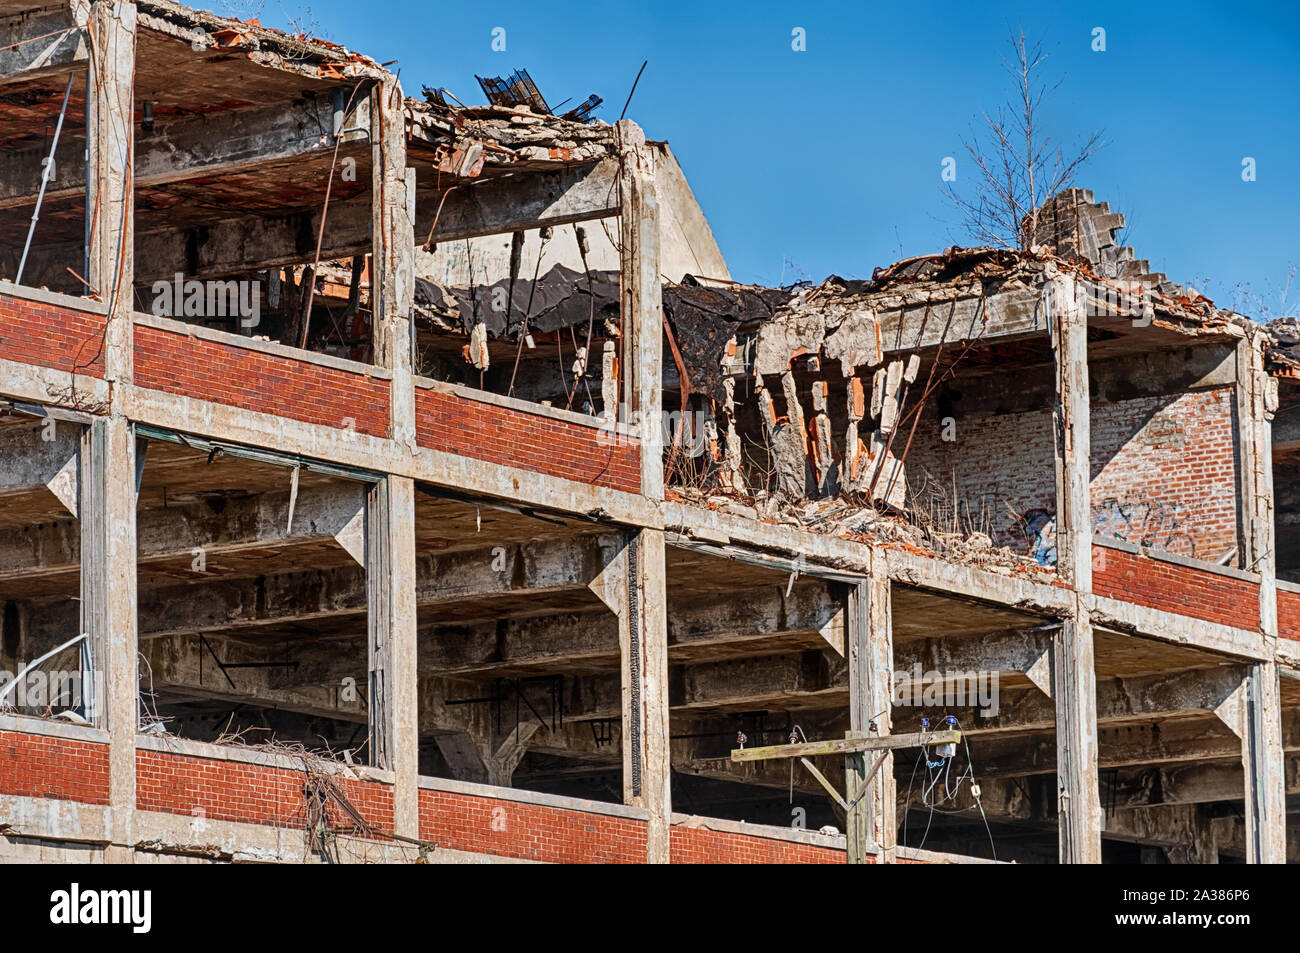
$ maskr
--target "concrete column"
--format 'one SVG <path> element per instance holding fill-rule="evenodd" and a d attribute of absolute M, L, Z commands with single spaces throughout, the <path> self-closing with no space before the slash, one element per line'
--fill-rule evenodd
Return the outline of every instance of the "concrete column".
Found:
<path fill-rule="evenodd" d="M 394 830 L 399 836 L 418 837 L 418 688 L 415 586 L 416 568 L 414 533 L 414 484 L 410 478 L 387 476 L 370 491 L 367 508 L 366 574 L 367 584 L 369 651 L 369 725 L 372 764 L 394 772 Z"/>
<path fill-rule="evenodd" d="M 1075 278 L 1057 277 L 1047 286 L 1044 303 L 1056 368 L 1056 399 L 1053 407 L 1057 496 L 1057 571 L 1073 588 L 1073 607 L 1053 641 L 1053 693 L 1056 713 L 1060 858 L 1062 863 L 1100 863 L 1100 816 L 1094 651 L 1090 613 L 1092 593 L 1090 478 L 1090 402 L 1087 355 L 1087 316 L 1077 297 Z"/>
<path fill-rule="evenodd" d="M 607 558 L 608 564 L 597 583 L 597 592 L 618 593 L 622 697 L 622 734 L 624 803 L 645 808 L 648 814 L 647 863 L 670 863 L 671 785 L 664 533 L 657 530 L 629 530 L 625 546 Z"/>
<path fill-rule="evenodd" d="M 1281 719 L 1280 675 L 1276 661 L 1251 664 L 1245 679 L 1242 746 L 1242 756 L 1245 778 L 1245 830 L 1247 863 L 1286 863 L 1286 774 Z"/>
<path fill-rule="evenodd" d="M 869 733 L 871 724 L 876 724 L 876 733 L 883 736 L 892 733 L 892 678 L 894 669 L 891 606 L 891 582 L 883 572 L 859 583 L 849 591 L 847 613 L 847 644 L 850 691 L 850 720 L 852 733 Z M 850 862 L 864 862 L 868 853 L 875 853 L 880 862 L 893 863 L 895 854 L 897 829 L 896 789 L 893 752 L 887 752 L 859 806 L 848 814 L 847 836 Z M 879 755 L 873 752 L 847 758 L 848 795 L 852 797 L 866 773 L 871 771 Z"/>
<path fill-rule="evenodd" d="M 643 131 L 629 119 L 616 123 L 620 160 L 619 176 L 621 269 L 621 310 L 624 337 L 622 378 L 624 382 L 623 398 L 632 417 L 640 423 L 642 494 L 652 499 L 663 499 L 662 374 L 663 328 L 662 293 L 659 265 L 659 229 L 653 152 L 646 145 Z"/>
<path fill-rule="evenodd" d="M 87 101 L 87 220 L 86 279 L 110 309 L 105 344 L 105 376 L 108 381 L 130 383 L 133 374 L 132 327 L 131 320 L 134 276 L 133 185 L 132 177 L 134 130 L 133 88 L 135 64 L 136 8 L 133 3 L 95 0 L 89 6 L 87 33 L 90 48 Z"/>
<path fill-rule="evenodd" d="M 414 290 L 414 234 L 415 170 L 407 167 L 405 124 L 402 89 L 395 79 L 385 79 L 371 93 L 372 191 L 372 311 L 374 323 L 374 362 L 392 371 L 391 426 L 394 439 L 415 448 L 415 423 L 412 369 L 414 334 L 411 318 Z"/>
<path fill-rule="evenodd" d="M 1261 335 L 1250 334 L 1238 343 L 1236 349 L 1236 410 L 1238 439 L 1239 521 L 1241 567 L 1260 573 L 1260 624 L 1265 636 L 1274 644 L 1278 634 L 1277 611 L 1276 562 L 1274 547 L 1274 505 L 1272 451 L 1272 420 L 1277 407 L 1277 384 L 1264 367 L 1264 342 Z"/>
<path fill-rule="evenodd" d="M 81 449 L 78 509 L 81 539 L 81 626 L 90 635 L 90 694 L 87 700 L 87 717 L 110 734 L 109 795 L 113 860 L 128 860 L 136 795 L 135 741 L 138 725 L 135 446 L 133 428 L 127 419 L 115 416 L 97 420 L 85 429 Z"/>

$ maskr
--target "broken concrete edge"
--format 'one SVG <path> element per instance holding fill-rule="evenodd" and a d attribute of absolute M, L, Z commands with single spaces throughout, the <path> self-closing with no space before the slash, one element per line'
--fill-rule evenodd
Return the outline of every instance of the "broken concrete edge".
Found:
<path fill-rule="evenodd" d="M 343 64 L 355 69 L 358 74 L 379 77 L 390 74 L 370 58 L 328 41 L 303 35 L 297 36 L 272 28 L 231 17 L 223 17 L 208 11 L 191 8 L 165 0 L 136 0 L 140 27 L 190 42 L 216 32 L 232 30 L 240 34 L 239 42 L 220 47 L 234 50 L 289 54 L 297 58 L 307 55 L 328 63 Z M 298 69 L 312 64 L 303 63 Z"/>
<path fill-rule="evenodd" d="M 843 833 L 830 834 L 812 830 L 760 824 L 679 813 L 672 814 L 672 827 L 685 830 L 694 829 L 734 834 L 742 836 L 776 840 L 842 851 L 846 849 L 846 839 Z"/>
<path fill-rule="evenodd" d="M 1300 679 L 1300 640 L 1284 638 L 1279 638 L 1276 643 L 1276 657 L 1279 664 L 1279 670 L 1283 676 Z"/>
<path fill-rule="evenodd" d="M 1112 538 L 1093 535 L 1092 540 L 1093 545 L 1124 552 L 1201 571 L 1217 574 L 1256 584 L 1261 583 L 1261 574 L 1151 548 Z M 1300 585 L 1294 591 L 1300 592 Z"/>
<path fill-rule="evenodd" d="M 200 816 L 149 811 L 135 811 L 130 847 L 139 852 L 197 857 L 241 863 L 321 863 L 326 862 L 309 852 L 301 829 L 244 822 L 215 820 Z M 101 849 L 114 843 L 110 832 L 112 808 L 105 805 L 0 794 L 0 838 L 26 839 L 48 844 L 78 844 Z M 365 838 L 340 832 L 335 835 L 349 846 L 339 852 L 339 861 L 414 863 L 420 855 L 419 847 Z M 473 864 L 515 864 L 535 861 L 437 847 L 426 852 L 425 860 L 430 863 Z"/>
<path fill-rule="evenodd" d="M 0 357 L 0 400 L 12 400 L 41 406 L 47 416 L 69 419 L 73 416 L 84 418 L 101 416 L 109 412 L 113 386 L 103 378 L 31 364 Z M 88 418 L 77 422 L 88 423 Z"/>
<path fill-rule="evenodd" d="M 705 508 L 670 502 L 663 507 L 665 528 L 699 540 L 781 553 L 808 563 L 808 573 L 815 574 L 815 565 L 869 576 L 872 571 L 873 551 L 895 581 L 1019 608 L 1034 607 L 1055 615 L 1069 608 L 1068 592 L 1058 584 L 1049 584 L 1017 576 L 950 563 L 937 556 L 922 556 L 881 543 L 870 543 L 817 534 L 784 524 L 770 524 L 723 514 Z"/>
<path fill-rule="evenodd" d="M 672 503 L 664 505 L 665 525 L 673 531 L 708 542 L 745 545 L 802 558 L 808 565 L 807 574 L 816 575 L 816 564 L 870 575 L 872 567 L 871 545 L 806 533 L 785 525 L 756 524 L 744 519 Z M 936 557 L 922 557 L 875 544 L 892 581 L 1056 617 L 1072 608 L 1069 589 L 951 563 Z M 1094 596 L 1093 623 L 1126 634 L 1143 635 L 1171 643 L 1208 649 L 1238 659 L 1260 660 L 1272 658 L 1267 639 L 1261 632 L 1245 630 L 1107 598 Z"/>
<path fill-rule="evenodd" d="M 895 860 L 907 860 L 930 864 L 1011 864 L 1012 862 L 934 851 L 918 848 L 895 847 Z"/>
<path fill-rule="evenodd" d="M 472 782 L 424 776 L 420 776 L 418 782 L 419 789 L 539 806 L 591 814 L 596 814 L 646 822 L 649 813 L 643 808 L 615 803 L 536 792 L 522 789 L 499 787 Z"/>
<path fill-rule="evenodd" d="M 609 433 L 616 433 L 628 443 L 638 443 L 639 439 L 637 430 L 623 421 L 613 427 L 601 418 L 565 409 L 532 402 L 487 391 L 413 375 L 414 384 L 417 388 L 433 391 L 475 402 L 488 404 L 532 415 L 545 417 Z"/>
<path fill-rule="evenodd" d="M 1147 636 L 1167 643 L 1205 649 L 1233 659 L 1257 661 L 1273 659 L 1268 639 L 1261 631 L 1241 629 L 1092 594 L 1090 616 L 1094 626 L 1121 634 Z"/>
<path fill-rule="evenodd" d="M 86 297 L 80 297 L 28 286 L 14 284 L 9 278 L 0 278 L 0 294 L 7 295 L 56 307 L 76 310 L 101 316 L 107 316 L 109 306 L 104 302 Z"/>
<path fill-rule="evenodd" d="M 373 437 L 354 430 L 312 424 L 231 405 L 219 404 L 131 385 L 120 385 L 121 412 L 134 422 L 253 447 L 265 446 L 269 440 L 280 452 L 415 480 L 422 483 L 527 506 L 581 514 L 598 513 L 601 521 L 659 529 L 663 523 L 656 506 L 639 495 L 593 485 L 423 447 L 408 448 L 388 438 Z"/>
<path fill-rule="evenodd" d="M 186 739 L 170 735 L 137 734 L 135 741 L 136 751 L 145 750 L 171 755 L 240 763 L 278 769 L 297 770 L 302 769 L 302 761 L 295 756 L 262 749 L 223 745 Z M 316 756 L 313 760 L 314 765 L 336 776 L 351 777 L 356 780 L 391 785 L 395 782 L 394 772 L 360 764 L 350 764 Z"/>
<path fill-rule="evenodd" d="M 89 725 L 82 725 L 53 718 L 46 718 L 10 713 L 0 713 L 0 732 L 9 732 L 44 736 L 91 743 L 106 744 L 110 741 L 108 731 Z"/>
<path fill-rule="evenodd" d="M 323 353 L 293 347 L 276 342 L 263 340 L 165 317 L 136 312 L 132 315 L 134 324 L 189 337 L 262 353 L 272 356 L 330 368 L 354 374 L 391 381 L 393 376 L 391 370 L 379 366 L 367 364 Z"/>

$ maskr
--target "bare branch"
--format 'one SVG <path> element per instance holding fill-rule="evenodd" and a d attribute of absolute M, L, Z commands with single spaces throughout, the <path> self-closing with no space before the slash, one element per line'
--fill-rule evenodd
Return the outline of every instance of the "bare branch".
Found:
<path fill-rule="evenodd" d="M 1014 86 L 1014 98 L 991 115 L 985 112 L 982 136 L 961 141 L 975 168 L 973 196 L 962 195 L 951 183 L 943 190 L 960 215 L 963 227 L 978 243 L 1028 251 L 1037 230 L 1038 211 L 1044 201 L 1071 185 L 1079 169 L 1104 145 L 1100 133 L 1094 131 L 1085 144 L 1067 157 L 1048 137 L 1039 135 L 1036 117 L 1048 97 L 1060 87 L 1060 80 L 1047 84 L 1038 73 L 1049 58 L 1040 41 L 1029 41 L 1022 27 L 1010 33 L 1011 54 L 1000 58 Z"/>

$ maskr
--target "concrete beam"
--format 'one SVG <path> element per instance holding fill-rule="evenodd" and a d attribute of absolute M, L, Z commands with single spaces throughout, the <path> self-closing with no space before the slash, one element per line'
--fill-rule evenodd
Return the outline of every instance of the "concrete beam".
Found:
<path fill-rule="evenodd" d="M 364 505 L 365 489 L 361 484 L 342 484 L 338 486 L 303 488 L 294 501 L 292 527 L 289 520 L 292 493 L 269 493 L 228 501 L 219 510 L 207 502 L 141 511 L 138 518 L 138 554 L 142 561 L 188 558 L 199 548 L 206 558 L 256 548 L 275 547 L 333 539 L 344 545 L 343 535 Z M 80 559 L 77 538 L 63 523 L 53 523 L 0 531 L 0 581 L 11 581 L 76 572 Z M 286 487 L 291 472 L 286 469 Z"/>
<path fill-rule="evenodd" d="M 59 3 L 0 18 L 0 85 L 37 80 L 62 73 L 88 61 L 88 51 L 85 32 L 85 9 L 77 18 L 72 3 Z"/>
<path fill-rule="evenodd" d="M 79 458 L 82 426 L 48 417 L 43 425 L 33 424 L 31 428 L 7 428 L 0 432 L 0 503 L 47 491 L 53 495 L 73 517 L 78 514 Z"/>
<path fill-rule="evenodd" d="M 1242 764 L 1238 760 L 1157 766 L 1120 772 L 1113 782 L 1108 782 L 1105 797 L 1114 810 L 1157 805 L 1239 802 L 1245 787 Z M 1300 757 L 1292 756 L 1284 759 L 1280 784 L 1287 796 L 1300 794 Z"/>
<path fill-rule="evenodd" d="M 208 279 L 313 261 L 320 227 L 321 207 L 268 216 L 255 215 L 229 219 L 196 228 L 172 228 L 140 232 L 136 238 L 136 283 L 143 285 L 162 280 L 170 281 L 178 271 L 191 278 Z M 370 253 L 372 244 L 372 212 L 370 196 L 366 195 L 330 203 L 321 246 L 321 260 L 332 260 Z M 57 249 L 67 257 L 61 245 Z"/>
<path fill-rule="evenodd" d="M 1095 707 L 1097 724 L 1114 726 L 1169 718 L 1208 714 L 1222 717 L 1224 704 L 1240 684 L 1241 670 L 1235 666 L 1101 681 L 1097 683 Z M 1055 731 L 1055 702 L 1036 690 L 999 694 L 996 715 L 985 717 L 974 707 L 944 709 L 958 717 L 963 731 L 972 738 L 1007 731 Z M 898 664 L 906 668 L 906 662 L 900 658 Z M 895 711 L 895 720 L 901 719 L 901 714 Z"/>
<path fill-rule="evenodd" d="M 1054 640 L 1060 629 L 1059 623 L 1048 623 L 1037 627 L 999 631 L 970 637 L 926 639 L 922 642 L 910 642 L 898 648 L 900 667 L 907 668 L 919 667 L 922 672 L 934 671 L 951 674 L 967 672 L 1017 672 L 1025 674 L 1046 696 L 1052 696 L 1051 659 Z"/>
<path fill-rule="evenodd" d="M 328 89 L 312 100 L 257 109 L 237 109 L 158 122 L 152 132 L 136 131 L 134 179 L 135 188 L 159 186 L 195 177 L 246 172 L 269 163 L 318 156 L 331 157 L 334 149 L 332 98 Z M 40 148 L 13 155 L 10 172 L 0 184 L 0 210 L 35 204 L 49 148 Z M 54 163 L 55 176 L 46 187 L 45 202 L 80 196 L 86 190 L 85 146 L 69 138 L 61 141 Z M 346 120 L 347 127 L 368 123 L 369 103 L 363 98 Z M 341 159 L 359 157 L 366 147 L 346 140 L 339 150 Z"/>
<path fill-rule="evenodd" d="M 1098 731 L 1099 767 L 1103 769 L 1138 769 L 1154 766 L 1180 766 L 1191 762 L 1240 761 L 1241 740 L 1216 719 L 1157 721 L 1141 724 L 1124 723 L 1100 726 Z M 972 736 L 972 751 L 980 777 L 1012 777 L 1056 773 L 1055 739 L 1051 734 L 985 733 Z M 1283 748 L 1288 754 L 1300 753 L 1300 711 L 1283 713 Z"/>
<path fill-rule="evenodd" d="M 724 649 L 730 652 L 745 651 L 747 643 L 774 651 L 792 651 L 818 645 L 827 630 L 834 632 L 840 616 L 823 583 L 812 581 L 796 585 L 787 598 L 780 586 L 741 591 L 723 602 L 713 599 L 670 605 L 668 609 L 668 657 L 672 663 L 703 659 Z M 421 656 L 432 670 L 455 676 L 498 673 L 513 675 L 577 664 L 608 663 L 611 667 L 618 656 L 618 618 L 597 612 L 514 620 L 504 624 L 490 623 L 474 626 L 439 626 L 430 631 L 429 645 Z"/>
<path fill-rule="evenodd" d="M 447 193 L 439 213 L 435 202 L 418 211 L 415 230 L 421 241 L 425 241 L 437 211 L 437 226 L 432 235 L 433 244 L 483 237 L 548 226 L 557 226 L 613 216 L 619 214 L 618 162 L 613 158 L 552 172 L 525 172 L 503 177 L 483 179 L 472 185 L 458 187 Z"/>

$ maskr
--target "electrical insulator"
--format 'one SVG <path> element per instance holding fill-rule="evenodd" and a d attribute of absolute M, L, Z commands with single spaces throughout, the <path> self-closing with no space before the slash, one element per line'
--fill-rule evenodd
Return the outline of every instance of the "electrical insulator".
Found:
<path fill-rule="evenodd" d="M 948 743 L 936 746 L 936 755 L 945 758 L 951 758 L 956 756 L 956 742 L 950 742 Z M 957 729 L 957 719 L 953 715 L 948 715 L 944 720 L 944 726 L 947 731 L 954 731 Z"/>

